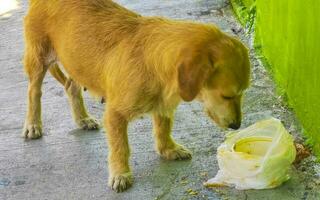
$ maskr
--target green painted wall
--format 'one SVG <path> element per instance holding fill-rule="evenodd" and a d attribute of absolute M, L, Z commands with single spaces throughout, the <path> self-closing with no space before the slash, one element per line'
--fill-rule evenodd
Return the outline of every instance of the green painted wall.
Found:
<path fill-rule="evenodd" d="M 320 0 L 231 0 L 233 6 L 236 13 L 242 20 L 243 24 L 253 23 L 247 16 L 254 11 L 255 27 L 255 46 L 257 46 L 268 63 L 268 65 L 279 87 L 279 91 L 282 91 L 287 97 L 289 106 L 293 108 L 304 129 L 304 133 L 308 138 L 308 142 L 312 144 L 314 152 L 320 157 Z"/>

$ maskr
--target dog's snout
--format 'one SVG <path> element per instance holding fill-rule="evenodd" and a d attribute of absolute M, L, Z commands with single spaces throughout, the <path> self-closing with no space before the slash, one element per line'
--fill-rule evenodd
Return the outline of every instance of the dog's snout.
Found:
<path fill-rule="evenodd" d="M 236 130 L 240 128 L 241 124 L 242 123 L 231 123 L 230 125 L 229 123 L 229 128 Z"/>

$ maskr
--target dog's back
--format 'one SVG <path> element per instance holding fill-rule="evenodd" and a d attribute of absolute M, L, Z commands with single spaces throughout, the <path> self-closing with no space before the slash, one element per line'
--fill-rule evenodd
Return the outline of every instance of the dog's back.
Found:
<path fill-rule="evenodd" d="M 44 38 L 40 48 L 47 52 L 43 52 L 44 58 L 48 64 L 56 61 L 60 61 L 70 76 L 77 80 L 80 84 L 85 86 L 98 95 L 102 96 L 104 92 L 104 86 L 98 87 L 104 84 L 105 80 L 98 75 L 101 74 L 101 65 L 103 65 L 107 56 L 112 48 L 130 37 L 137 27 L 139 15 L 122 7 L 110 0 L 81 0 L 83 1 L 71 0 L 46 1 L 38 0 L 29 0 L 30 4 L 29 12 L 25 19 L 25 23 L 26 43 L 30 42 L 34 44 L 31 38 Z M 92 83 L 88 77 L 95 80 L 95 84 Z"/>

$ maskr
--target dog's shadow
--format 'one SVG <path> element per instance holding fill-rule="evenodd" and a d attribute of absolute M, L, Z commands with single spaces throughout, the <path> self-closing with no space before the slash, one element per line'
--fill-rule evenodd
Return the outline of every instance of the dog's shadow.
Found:
<path fill-rule="evenodd" d="M 88 130 L 78 129 L 74 129 L 70 131 L 69 130 L 68 135 L 73 137 L 77 140 L 80 141 L 84 141 L 89 139 L 90 140 L 101 139 L 105 137 L 104 134 L 105 134 L 103 130 L 100 129 L 96 130 Z"/>

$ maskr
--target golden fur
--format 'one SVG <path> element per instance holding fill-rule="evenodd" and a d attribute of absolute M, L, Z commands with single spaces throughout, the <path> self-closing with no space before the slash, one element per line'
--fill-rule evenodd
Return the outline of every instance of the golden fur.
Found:
<path fill-rule="evenodd" d="M 239 128 L 241 120 L 241 99 L 243 91 L 248 87 L 250 69 L 247 49 L 238 40 L 223 33 L 216 26 L 189 22 L 177 21 L 156 17 L 143 17 L 122 7 L 110 0 L 60 0 L 52 1 L 30 0 L 30 8 L 24 22 L 26 47 L 24 62 L 25 70 L 29 79 L 29 88 L 28 111 L 23 133 L 26 138 L 34 139 L 42 136 L 41 109 L 41 85 L 47 70 L 65 87 L 76 123 L 83 128 L 88 129 L 98 128 L 98 123 L 87 112 L 83 102 L 82 93 L 82 87 L 86 87 L 90 92 L 107 100 L 107 107 L 105 115 L 105 126 L 107 134 L 109 149 L 109 184 L 115 191 L 123 191 L 131 185 L 132 179 L 128 160 L 130 153 L 127 135 L 127 126 L 130 121 L 137 116 L 146 113 L 152 113 L 154 122 L 154 128 L 157 150 L 161 156 L 167 159 L 187 159 L 192 157 L 190 151 L 175 142 L 171 136 L 174 110 L 182 100 L 191 101 L 196 98 L 202 102 L 208 114 L 219 126 L 224 127 Z M 68 77 L 61 71 L 58 64 L 64 67 Z"/>

